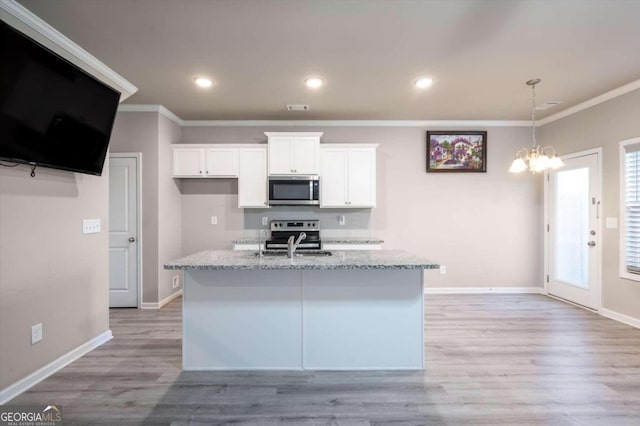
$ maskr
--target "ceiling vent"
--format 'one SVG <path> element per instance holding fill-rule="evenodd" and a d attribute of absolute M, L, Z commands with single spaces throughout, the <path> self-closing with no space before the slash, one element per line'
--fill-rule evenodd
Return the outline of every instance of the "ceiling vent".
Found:
<path fill-rule="evenodd" d="M 554 101 L 548 101 L 544 103 L 537 106 L 536 109 L 537 110 L 545 110 L 556 106 L 562 103 L 562 101 L 556 101 L 558 100 Z"/>
<path fill-rule="evenodd" d="M 304 105 L 300 104 L 296 105 L 288 104 L 287 106 L 287 110 L 290 111 L 307 111 L 310 109 L 309 105 Z"/>

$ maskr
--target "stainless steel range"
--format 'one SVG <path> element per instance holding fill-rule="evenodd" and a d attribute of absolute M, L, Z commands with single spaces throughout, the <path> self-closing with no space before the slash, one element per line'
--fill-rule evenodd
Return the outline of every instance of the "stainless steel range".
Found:
<path fill-rule="evenodd" d="M 294 235 L 294 240 L 298 240 L 300 234 L 305 233 L 306 237 L 297 245 L 297 250 L 321 250 L 321 245 L 319 224 L 319 220 L 274 220 L 270 222 L 271 239 L 267 240 L 265 247 L 268 250 L 287 250 L 290 237 Z"/>

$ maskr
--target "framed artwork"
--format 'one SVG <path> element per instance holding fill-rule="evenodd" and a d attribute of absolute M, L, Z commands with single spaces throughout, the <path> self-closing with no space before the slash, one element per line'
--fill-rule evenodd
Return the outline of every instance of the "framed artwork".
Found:
<path fill-rule="evenodd" d="M 486 172 L 487 146 L 487 131 L 427 131 L 427 173 Z"/>

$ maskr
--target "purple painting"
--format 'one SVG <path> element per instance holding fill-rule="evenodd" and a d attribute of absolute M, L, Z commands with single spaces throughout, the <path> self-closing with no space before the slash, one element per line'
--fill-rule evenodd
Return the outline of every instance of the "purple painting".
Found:
<path fill-rule="evenodd" d="M 455 132 L 429 131 L 427 134 L 427 172 L 486 172 L 486 152 L 487 132 L 483 131 Z"/>

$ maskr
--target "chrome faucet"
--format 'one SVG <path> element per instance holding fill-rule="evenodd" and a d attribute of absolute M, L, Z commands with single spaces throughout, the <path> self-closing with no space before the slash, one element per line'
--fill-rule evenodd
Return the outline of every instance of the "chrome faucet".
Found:
<path fill-rule="evenodd" d="M 302 240 L 306 239 L 306 234 L 305 232 L 301 232 L 298 237 L 298 238 L 294 243 L 295 235 L 291 235 L 288 240 L 288 250 L 287 252 L 288 258 L 293 258 L 293 257 L 298 246 Z"/>
<path fill-rule="evenodd" d="M 265 239 L 265 241 L 267 236 L 267 232 L 265 229 L 261 229 L 259 232 L 258 249 L 258 255 L 260 258 L 264 256 L 263 243 L 262 245 L 263 239 L 263 234 Z M 265 242 L 266 245 L 266 241 Z"/>

